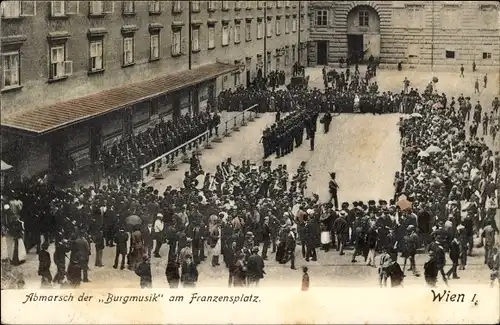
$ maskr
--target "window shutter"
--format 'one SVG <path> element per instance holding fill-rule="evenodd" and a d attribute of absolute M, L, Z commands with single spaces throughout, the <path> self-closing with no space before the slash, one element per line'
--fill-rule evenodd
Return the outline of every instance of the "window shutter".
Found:
<path fill-rule="evenodd" d="M 71 76 L 73 71 L 73 62 L 71 61 L 64 61 L 64 75 L 69 76 Z"/>

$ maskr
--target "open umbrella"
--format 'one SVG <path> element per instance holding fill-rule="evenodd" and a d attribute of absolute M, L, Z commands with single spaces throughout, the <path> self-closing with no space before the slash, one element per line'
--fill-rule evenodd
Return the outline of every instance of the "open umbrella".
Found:
<path fill-rule="evenodd" d="M 432 105 L 432 108 L 436 109 L 441 108 L 443 108 L 443 105 L 440 103 L 436 103 Z"/>
<path fill-rule="evenodd" d="M 12 168 L 12 166 L 6 163 L 2 160 L 1 159 L 1 164 L 0 168 L 1 166 L 0 170 L 3 171 L 8 170 Z"/>
<path fill-rule="evenodd" d="M 131 228 L 137 225 L 141 225 L 143 221 L 142 220 L 139 216 L 135 215 L 131 215 L 125 219 L 125 221 L 128 227 Z"/>
<path fill-rule="evenodd" d="M 442 150 L 442 149 L 434 145 L 429 146 L 426 150 L 426 152 L 430 153 L 434 153 L 441 152 Z"/>
<path fill-rule="evenodd" d="M 412 203 L 405 198 L 403 199 L 402 199 L 397 202 L 397 206 L 402 210 L 406 210 L 411 208 L 412 207 Z"/>
<path fill-rule="evenodd" d="M 428 157 L 431 155 L 426 151 L 420 151 L 418 155 L 420 157 Z"/>
<path fill-rule="evenodd" d="M 418 113 L 413 113 L 409 116 L 411 117 L 420 118 L 422 118 L 422 115 Z"/>

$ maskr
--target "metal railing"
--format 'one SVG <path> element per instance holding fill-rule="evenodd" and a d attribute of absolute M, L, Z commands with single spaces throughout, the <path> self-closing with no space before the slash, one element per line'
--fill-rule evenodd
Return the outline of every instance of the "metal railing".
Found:
<path fill-rule="evenodd" d="M 190 140 L 169 151 L 139 167 L 141 175 L 142 183 L 147 176 L 152 174 L 153 178 L 162 178 L 162 168 L 165 164 L 169 170 L 177 170 L 176 164 L 180 163 L 189 163 L 189 158 L 188 153 L 192 153 L 201 154 L 200 146 L 204 145 L 204 149 L 212 149 L 210 142 L 223 142 L 221 137 L 230 137 L 233 131 L 239 131 L 240 126 L 245 126 L 256 118 L 260 117 L 257 109 L 259 104 L 255 104 L 233 116 L 223 121 L 217 126 L 204 132 Z M 219 133 L 222 129 L 222 133 Z"/>

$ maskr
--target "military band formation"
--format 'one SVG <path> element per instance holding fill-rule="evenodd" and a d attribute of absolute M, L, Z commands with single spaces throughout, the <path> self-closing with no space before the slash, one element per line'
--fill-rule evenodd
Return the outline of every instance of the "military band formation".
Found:
<path fill-rule="evenodd" d="M 103 250 L 115 249 L 114 272 L 135 271 L 142 289 L 153 285 L 152 259 L 163 259 L 161 254 L 166 252 L 165 280 L 171 288 L 195 286 L 204 275 L 197 267 L 210 256 L 212 268 L 227 267 L 229 287 L 256 286 L 265 276 L 271 253 L 278 264 L 289 264 L 290 269 L 296 269 L 297 248 L 306 263 L 318 260 L 317 249 L 337 252 L 339 256 L 350 254 L 351 263 L 361 262 L 377 269 L 380 286 L 401 286 L 409 271 L 418 278 L 423 270 L 425 283 L 434 287 L 440 275 L 446 285 L 449 279 L 459 279 L 459 272 L 467 272 L 467 257 L 477 250 L 484 251 L 484 262 L 491 271 L 491 285 L 499 279 L 500 256 L 494 236 L 499 232 L 494 218 L 498 210 L 500 153 L 473 134 L 465 135 L 468 118 L 434 92 L 420 94 L 405 82 L 401 94 L 380 93 L 371 77 L 377 74 L 373 65 L 363 82 L 356 67 L 352 73 L 324 73 L 326 91 L 298 89 L 270 91 L 259 86 L 221 93 L 217 104 L 237 110 L 246 105 L 260 104 L 257 110 L 275 112 L 277 121 L 263 132 L 264 157 L 291 155 L 294 149 L 302 145 L 304 133 L 313 151 L 319 113 L 324 133 L 328 133 L 333 114 L 365 109 L 360 98 L 371 98 L 374 112 L 406 112 L 400 123 L 403 151 L 401 170 L 396 172 L 394 194 L 392 198 L 338 203 L 338 195 L 350 184 L 337 184 L 335 171 L 324 171 L 330 198 L 322 203 L 317 194 L 308 195 L 306 191 L 309 174 L 306 162 L 302 162 L 295 174 L 290 178 L 286 164 L 273 167 L 267 159 L 262 166 L 248 160 L 236 165 L 229 159 L 220 164 L 213 175 L 204 171 L 195 154 L 190 160 L 191 168 L 185 175 L 183 189 L 169 187 L 162 193 L 152 187 L 119 178 L 102 187 L 57 187 L 45 179 L 17 180 L 5 185 L 2 197 L 2 258 L 17 266 L 26 262 L 26 252 L 35 248 L 39 258 L 38 274 L 43 287 L 63 286 L 78 287 L 82 281 L 89 282 L 92 272 L 89 268 L 91 255 L 95 256 L 95 268 L 104 268 Z M 113 146 L 106 155 L 125 160 L 135 158 L 141 164 L 209 129 L 218 132 L 216 113 L 183 118 L 180 123 L 163 122 L 155 128 Z M 429 254 L 425 265 L 416 265 L 416 254 Z M 105 158 L 106 174 L 111 175 L 112 158 Z M 498 120 L 498 102 L 493 108 L 494 120 Z M 304 280 L 309 286 L 309 273 L 304 268 Z M 338 260 L 331 252 L 323 258 Z M 52 256 L 48 250 L 53 244 L 56 248 Z M 53 278 L 53 262 L 57 271 Z M 448 260 L 450 268 L 444 271 Z"/>

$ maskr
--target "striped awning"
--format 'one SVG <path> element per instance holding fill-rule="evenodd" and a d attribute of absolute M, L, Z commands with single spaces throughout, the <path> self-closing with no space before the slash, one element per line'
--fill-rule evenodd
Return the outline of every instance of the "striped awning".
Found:
<path fill-rule="evenodd" d="M 3 116 L 1 120 L 2 129 L 10 129 L 33 135 L 38 135 L 64 128 L 119 109 L 133 105 L 142 101 L 187 87 L 195 85 L 239 69 L 237 66 L 220 63 L 214 63 L 178 73 L 164 76 L 146 81 L 108 90 L 91 95 L 47 106 L 25 111 L 8 116 Z"/>

